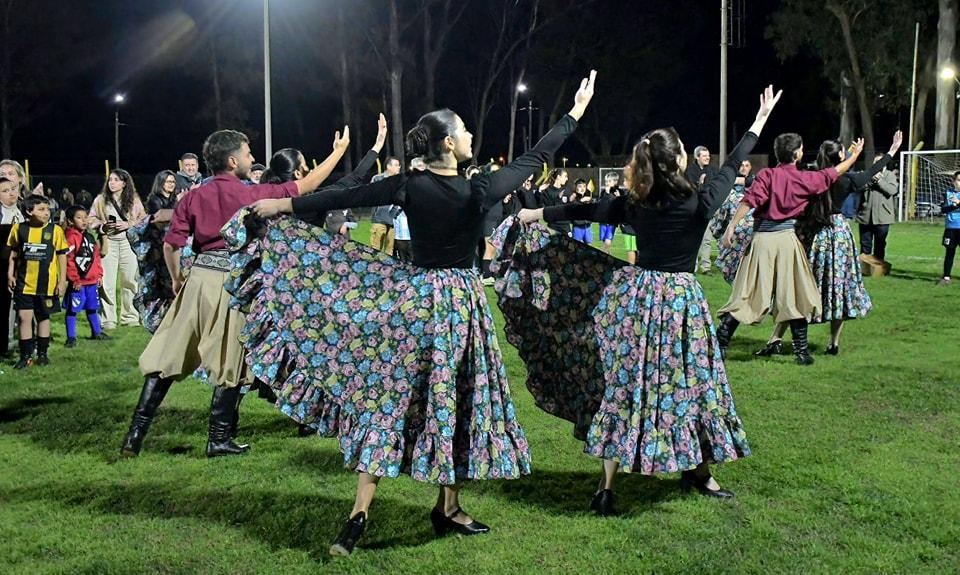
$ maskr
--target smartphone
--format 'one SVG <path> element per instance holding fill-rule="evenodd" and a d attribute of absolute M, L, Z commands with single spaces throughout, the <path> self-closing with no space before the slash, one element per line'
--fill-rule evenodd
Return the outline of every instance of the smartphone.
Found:
<path fill-rule="evenodd" d="M 115 215 L 109 215 L 108 217 L 108 221 L 111 223 L 116 223 L 117 219 Z"/>

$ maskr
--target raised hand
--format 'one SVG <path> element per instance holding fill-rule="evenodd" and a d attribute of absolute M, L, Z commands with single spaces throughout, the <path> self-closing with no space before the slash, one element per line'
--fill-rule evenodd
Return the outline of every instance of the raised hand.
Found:
<path fill-rule="evenodd" d="M 591 70 L 589 76 L 581 80 L 580 86 L 575 95 L 575 100 L 574 105 L 569 114 L 575 119 L 579 120 L 589 104 L 594 94 L 594 89 L 597 70 Z"/>
<path fill-rule="evenodd" d="M 782 90 L 777 91 L 774 95 L 773 86 L 772 84 L 766 87 L 764 91 L 760 96 L 760 106 L 757 115 L 758 119 L 768 117 L 777 103 L 778 103 L 782 95 Z"/>
<path fill-rule="evenodd" d="M 858 156 L 862 153 L 864 145 L 864 140 L 862 137 L 852 142 L 850 149 L 850 156 Z"/>
<path fill-rule="evenodd" d="M 375 143 L 373 147 L 374 150 L 379 153 L 384 145 L 386 140 L 388 127 L 386 119 L 383 113 L 380 113 L 378 119 L 378 131 Z"/>
<path fill-rule="evenodd" d="M 350 142 L 349 133 L 349 127 L 344 125 L 343 131 L 336 131 L 334 140 L 333 147 L 335 151 L 345 151 L 348 146 Z"/>
<path fill-rule="evenodd" d="M 901 130 L 898 130 L 893 137 L 893 141 L 888 152 L 892 156 L 896 154 L 900 147 L 902 143 L 903 136 Z"/>

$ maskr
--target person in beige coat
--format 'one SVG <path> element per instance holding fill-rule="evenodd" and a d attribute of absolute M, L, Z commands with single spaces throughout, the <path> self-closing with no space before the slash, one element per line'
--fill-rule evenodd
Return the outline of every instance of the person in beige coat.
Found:
<path fill-rule="evenodd" d="M 879 260 L 885 261 L 885 251 L 890 224 L 895 223 L 897 208 L 897 198 L 899 194 L 899 188 L 898 183 L 892 171 L 885 168 L 873 178 L 864 191 L 864 196 L 860 204 L 856 218 L 859 225 L 860 248 L 861 254 L 872 255 Z M 875 157 L 875 162 L 884 156 Z"/>

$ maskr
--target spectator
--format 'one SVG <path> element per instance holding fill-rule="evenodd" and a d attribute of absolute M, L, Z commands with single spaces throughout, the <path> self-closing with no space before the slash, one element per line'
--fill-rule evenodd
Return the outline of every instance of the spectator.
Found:
<path fill-rule="evenodd" d="M 19 337 L 20 359 L 13 369 L 23 369 L 31 365 L 35 345 L 37 354 L 37 365 L 49 365 L 48 352 L 50 337 L 50 315 L 60 311 L 59 296 L 66 292 L 66 256 L 68 248 L 62 228 L 51 222 L 49 200 L 40 194 L 32 194 L 23 201 L 27 220 L 13 225 L 7 244 L 11 250 L 8 268 L 8 283 L 19 318 Z M 36 335 L 32 332 L 35 318 L 37 323 Z"/>
<path fill-rule="evenodd" d="M 946 191 L 944 202 L 941 207 L 945 217 L 945 228 L 942 243 L 946 250 L 943 268 L 943 276 L 938 285 L 946 286 L 952 284 L 951 275 L 958 241 L 960 241 L 960 170 L 954 173 L 953 187 Z"/>
<path fill-rule="evenodd" d="M 395 207 L 394 213 L 395 245 L 395 255 L 398 260 L 409 263 L 412 262 L 411 239 L 407 217 L 401 208 Z"/>
<path fill-rule="evenodd" d="M 576 220 L 572 222 L 573 228 L 573 240 L 588 244 L 592 244 L 592 223 L 588 220 Z M 587 183 L 583 178 L 578 178 L 575 182 L 575 189 L 569 201 L 572 202 L 589 203 L 593 200 L 589 195 L 587 187 Z"/>
<path fill-rule="evenodd" d="M 694 150 L 695 163 L 687 168 L 686 173 L 687 178 L 698 190 L 708 181 L 718 174 L 718 170 L 710 165 L 711 157 L 709 149 L 704 146 L 697 146 Z M 713 238 L 711 233 L 707 229 L 703 237 L 699 254 L 699 270 L 703 273 L 709 273 L 711 269 L 711 254 Z"/>
<path fill-rule="evenodd" d="M 882 171 L 874 177 L 864 190 L 862 202 L 857 213 L 857 218 L 861 247 L 861 254 L 871 255 L 880 261 L 885 261 L 885 251 L 890 224 L 895 223 L 896 199 L 899 194 L 898 183 L 891 171 L 885 167 Z M 874 158 L 874 163 L 884 157 L 882 154 Z"/>
<path fill-rule="evenodd" d="M 619 174 L 616 172 L 607 172 L 604 177 L 604 185 L 601 189 L 598 197 L 600 202 L 604 202 L 611 201 L 621 195 L 619 185 Z M 599 229 L 599 236 L 602 243 L 602 250 L 609 255 L 612 242 L 615 233 L 616 226 L 612 224 L 600 224 Z"/>
<path fill-rule="evenodd" d="M 560 205 L 566 203 L 569 199 L 569 195 L 565 189 L 565 185 L 568 180 L 568 174 L 566 170 L 562 168 L 555 168 L 548 173 L 547 179 L 540 189 L 541 197 L 541 201 L 544 207 L 548 207 Z M 558 222 L 553 222 L 552 227 L 556 230 L 566 235 L 570 235 L 570 222 L 560 221 Z"/>
<path fill-rule="evenodd" d="M 72 193 L 68 188 L 64 187 L 61 192 L 61 201 L 62 205 L 69 207 L 75 205 L 75 199 Z"/>
<path fill-rule="evenodd" d="M 103 262 L 104 268 L 103 289 L 103 329 L 110 330 L 116 328 L 118 320 L 117 303 L 117 284 L 120 279 L 120 301 L 119 324 L 125 326 L 140 326 L 140 317 L 134 305 L 134 300 L 138 287 L 138 262 L 126 235 L 127 230 L 141 221 L 147 215 L 137 194 L 132 177 L 126 170 L 116 169 L 111 171 L 100 194 L 93 202 L 94 227 L 99 226 L 101 233 L 106 234 L 110 242 Z"/>
<path fill-rule="evenodd" d="M 395 232 L 393 225 L 392 205 L 374 207 L 371 213 L 370 244 L 373 247 L 390 255 L 393 255 Z M 373 177 L 370 182 L 375 182 L 387 177 L 399 175 L 401 166 L 398 158 L 392 157 L 387 157 L 384 172 Z"/>
<path fill-rule="evenodd" d="M 197 155 L 192 153 L 186 153 L 181 156 L 180 161 L 182 168 L 176 175 L 178 194 L 191 189 L 200 185 L 202 180 L 202 176 L 199 172 L 199 163 Z"/>
<path fill-rule="evenodd" d="M 261 180 L 262 175 L 266 168 L 263 164 L 258 163 L 253 165 L 251 169 L 249 177 L 249 181 L 254 184 L 259 184 Z"/>
<path fill-rule="evenodd" d="M 102 285 L 103 271 L 101 260 L 101 250 L 106 249 L 105 238 L 101 235 L 98 241 L 87 229 L 88 221 L 86 210 L 79 206 L 72 206 L 65 211 L 65 219 L 67 223 L 65 238 L 69 248 L 66 264 L 67 288 L 64 298 L 64 306 L 66 314 L 66 338 L 65 347 L 71 348 L 77 345 L 77 331 L 76 320 L 77 312 L 83 310 L 86 314 L 91 330 L 90 340 L 105 340 L 110 338 L 102 331 L 99 315 L 99 298 L 98 289 Z"/>
<path fill-rule="evenodd" d="M 86 208 L 89 212 L 91 207 L 94 200 L 93 196 L 85 189 L 82 187 L 75 197 L 75 201 L 76 205 L 80 205 Z"/>
<path fill-rule="evenodd" d="M 7 244 L 7 240 L 14 225 L 26 221 L 18 206 L 18 202 L 22 192 L 25 188 L 25 177 L 23 169 L 18 162 L 3 159 L 0 163 L 0 217 L 0 262 L 3 270 L 8 270 L 10 255 L 10 250 Z M 8 289 L 0 289 L 0 358 L 7 358 L 9 354 L 9 346 L 12 328 L 16 324 L 13 320 L 11 306 L 12 302 L 11 293 Z"/>

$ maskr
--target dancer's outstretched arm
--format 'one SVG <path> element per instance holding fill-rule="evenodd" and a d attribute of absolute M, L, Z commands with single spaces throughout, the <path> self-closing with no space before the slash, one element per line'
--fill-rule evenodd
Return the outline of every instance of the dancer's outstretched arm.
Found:
<path fill-rule="evenodd" d="M 494 205 L 520 186 L 531 174 L 539 170 L 543 165 L 575 130 L 578 122 L 586 110 L 594 94 L 596 71 L 592 69 L 588 77 L 582 79 L 572 108 L 531 150 L 520 156 L 503 168 L 487 177 L 488 185 L 484 198 L 486 208 Z"/>
<path fill-rule="evenodd" d="M 902 142 L 902 131 L 899 130 L 894 134 L 892 143 L 887 153 L 870 167 L 861 172 L 855 173 L 848 173 L 844 176 L 848 178 L 853 182 L 854 188 L 862 188 L 866 186 L 874 176 L 882 171 L 887 164 L 897 152 Z"/>
<path fill-rule="evenodd" d="M 334 138 L 333 150 L 329 156 L 320 164 L 301 179 L 296 181 L 299 194 L 304 194 L 312 191 L 318 188 L 330 175 L 346 151 L 349 145 L 349 127 L 344 125 L 343 132 L 337 131 Z"/>
<path fill-rule="evenodd" d="M 350 174 L 345 176 L 332 185 L 318 189 L 317 193 L 331 189 L 341 189 L 359 186 L 363 184 L 363 180 L 376 161 L 385 143 L 387 132 L 387 122 L 384 115 L 380 112 L 378 120 L 378 131 L 375 143 Z"/>

